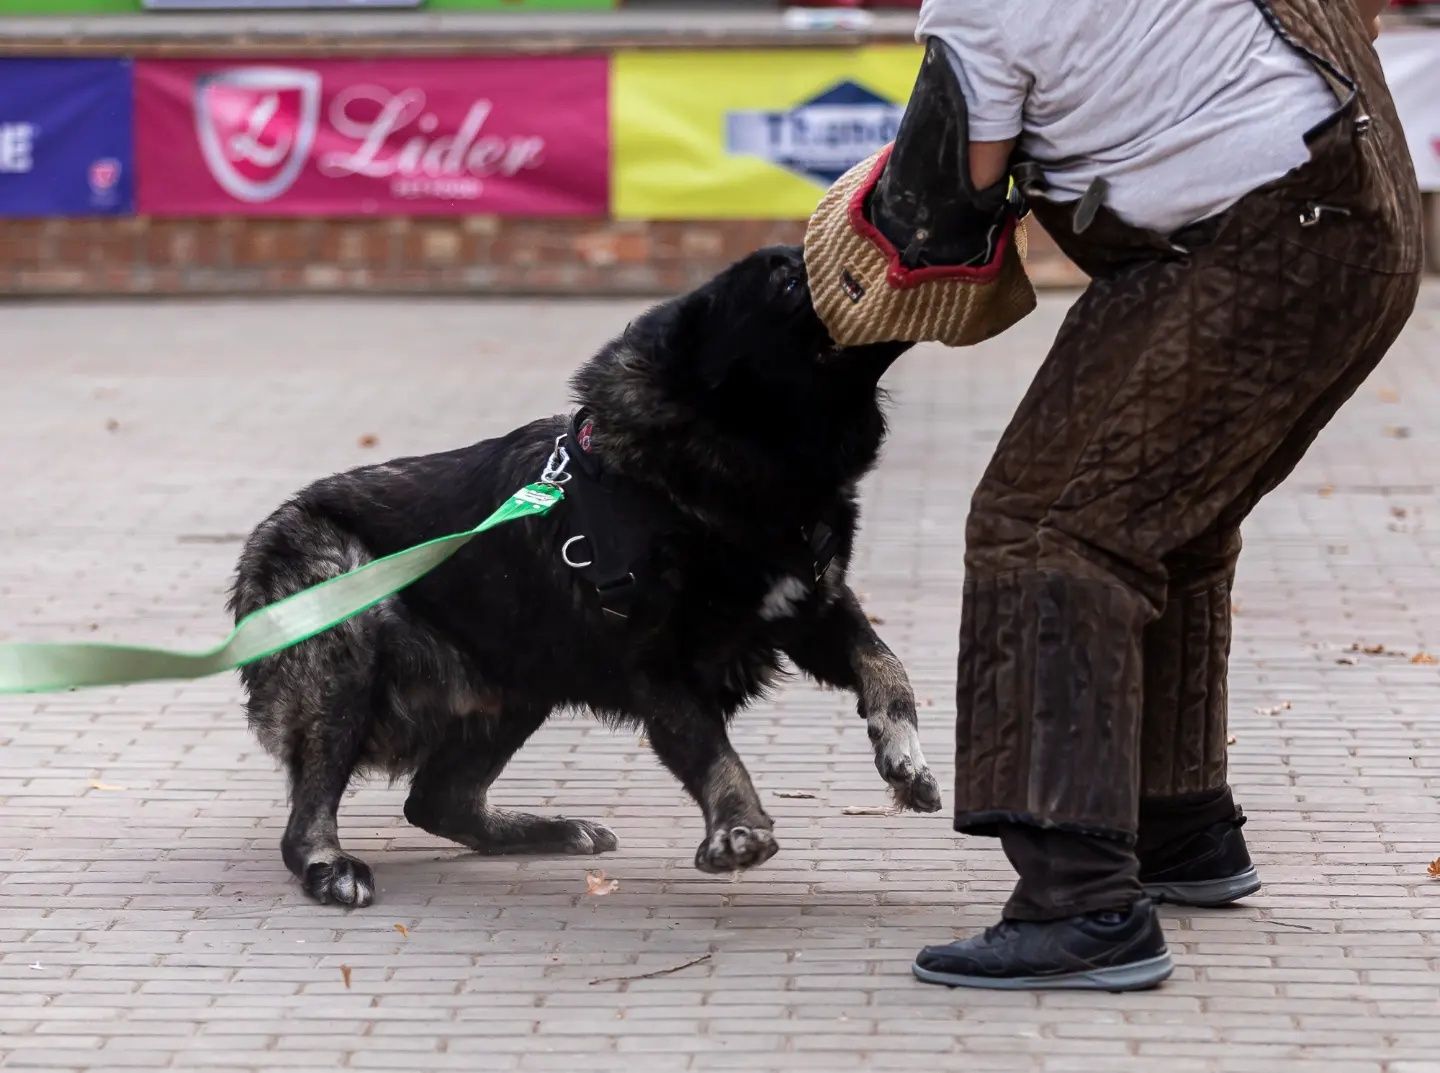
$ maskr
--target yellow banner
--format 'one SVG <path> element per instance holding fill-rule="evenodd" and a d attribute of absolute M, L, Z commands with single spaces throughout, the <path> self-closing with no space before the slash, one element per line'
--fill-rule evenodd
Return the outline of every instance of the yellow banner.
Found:
<path fill-rule="evenodd" d="M 851 50 L 682 51 L 622 52 L 614 58 L 612 101 L 615 216 L 630 219 L 719 218 L 783 219 L 809 217 L 831 182 L 893 139 L 923 53 L 915 46 L 878 46 Z"/>

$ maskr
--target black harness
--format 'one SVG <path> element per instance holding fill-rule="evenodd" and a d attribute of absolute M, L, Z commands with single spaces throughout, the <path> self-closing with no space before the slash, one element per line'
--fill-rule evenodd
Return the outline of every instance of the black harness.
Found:
<path fill-rule="evenodd" d="M 575 415 L 560 443 L 569 457 L 568 479 L 564 484 L 566 515 L 572 535 L 562 545 L 562 560 L 595 588 L 604 612 L 625 620 L 657 581 L 655 548 L 663 536 L 680 528 L 684 518 L 668 499 L 618 475 L 594 452 L 595 420 L 583 409 Z M 838 551 L 839 541 L 832 524 L 823 518 L 801 529 L 793 543 L 787 540 L 783 560 L 776 564 L 786 572 L 801 575 L 808 569 L 816 583 L 824 576 Z"/>

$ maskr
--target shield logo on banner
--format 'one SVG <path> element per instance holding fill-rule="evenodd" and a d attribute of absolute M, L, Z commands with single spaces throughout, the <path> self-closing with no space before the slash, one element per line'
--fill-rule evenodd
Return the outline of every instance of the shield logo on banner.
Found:
<path fill-rule="evenodd" d="M 92 193 L 98 197 L 110 193 L 119 181 L 122 170 L 120 162 L 113 158 L 102 158 L 91 163 L 88 169 L 88 180 Z"/>
<path fill-rule="evenodd" d="M 251 203 L 263 203 L 279 197 L 295 183 L 309 158 L 316 136 L 320 110 L 321 76 L 315 70 L 259 66 L 234 68 L 198 77 L 195 84 L 194 113 L 200 146 L 210 172 L 223 189 L 233 197 Z"/>

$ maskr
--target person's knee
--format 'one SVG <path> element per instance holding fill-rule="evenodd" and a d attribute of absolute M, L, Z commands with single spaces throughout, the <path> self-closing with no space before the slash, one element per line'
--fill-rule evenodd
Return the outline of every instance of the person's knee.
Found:
<path fill-rule="evenodd" d="M 991 576 L 1033 567 L 1037 551 L 1036 539 L 1043 510 L 1022 493 L 999 487 L 989 482 L 982 482 L 972 501 L 966 524 L 966 568 L 968 573 Z"/>
<path fill-rule="evenodd" d="M 1171 589 L 1188 592 L 1203 590 L 1228 582 L 1233 574 L 1241 548 L 1241 539 L 1238 527 L 1209 533 L 1181 547 L 1166 557 L 1164 563 Z"/>

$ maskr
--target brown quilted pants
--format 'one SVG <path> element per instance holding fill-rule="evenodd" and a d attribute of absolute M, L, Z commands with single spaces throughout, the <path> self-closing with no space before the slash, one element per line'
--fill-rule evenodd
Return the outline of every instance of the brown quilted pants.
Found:
<path fill-rule="evenodd" d="M 1075 306 L 1003 438 L 974 498 L 969 522 L 957 692 L 957 830 L 989 835 L 1015 824 L 1134 846 L 1144 799 L 1213 798 L 1226 787 L 1226 676 L 1230 637 L 1230 593 L 1243 520 L 1260 498 L 1286 478 L 1316 436 L 1387 352 L 1414 306 L 1419 274 L 1417 203 L 1368 168 L 1370 127 L 1355 105 L 1312 143 L 1311 164 L 1254 193 L 1213 221 L 1169 241 L 1128 227 L 1104 210 L 1077 236 L 1067 206 L 1038 204 L 1035 213 L 1094 280 Z"/>

